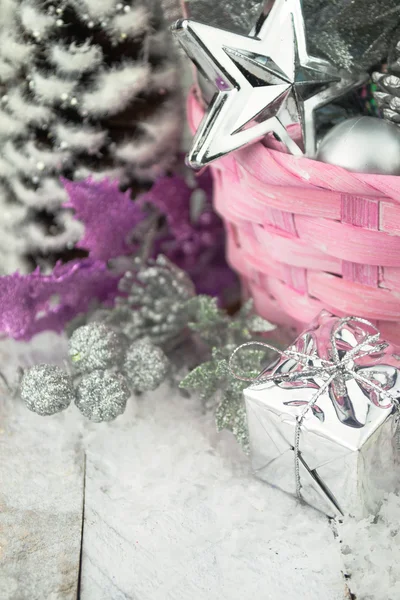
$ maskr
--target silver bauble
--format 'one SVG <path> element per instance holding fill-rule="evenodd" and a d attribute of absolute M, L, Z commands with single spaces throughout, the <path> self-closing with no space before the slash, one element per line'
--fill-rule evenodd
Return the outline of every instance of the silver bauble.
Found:
<path fill-rule="evenodd" d="M 20 387 L 20 394 L 22 399 L 26 404 L 28 409 L 42 416 L 52 415 L 66 409 L 75 398 L 75 392 L 71 377 L 59 367 L 55 365 L 42 364 L 31 367 L 24 372 Z"/>
<path fill-rule="evenodd" d="M 81 373 L 90 372 L 99 369 L 107 369 L 122 364 L 126 350 L 127 342 L 125 335 L 102 322 L 92 322 L 80 327 L 74 331 L 69 341 L 69 355 L 75 370 Z"/>
<path fill-rule="evenodd" d="M 133 343 L 127 351 L 124 366 L 124 374 L 133 390 L 137 392 L 142 392 L 151 391 L 157 389 L 165 379 L 169 368 L 169 361 L 162 349 L 154 345 L 149 338 L 144 338 Z"/>
<path fill-rule="evenodd" d="M 396 126 L 381 119 L 367 116 L 359 116 L 342 122 L 331 129 L 321 142 L 317 151 L 316 159 L 323 162 L 342 167 L 352 172 L 371 173 L 386 175 L 400 175 L 400 129 Z"/>
<path fill-rule="evenodd" d="M 111 421 L 124 412 L 126 407 L 127 401 L 131 394 L 126 380 L 122 374 L 108 371 L 95 370 L 90 373 L 83 376 L 78 384 L 77 389 L 75 404 L 82 414 L 92 421 L 97 422 Z"/>

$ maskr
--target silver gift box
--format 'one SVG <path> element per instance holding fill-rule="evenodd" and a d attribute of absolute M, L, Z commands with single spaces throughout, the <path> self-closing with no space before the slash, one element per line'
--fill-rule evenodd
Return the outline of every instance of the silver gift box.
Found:
<path fill-rule="evenodd" d="M 301 486 L 301 497 L 306 502 L 331 517 L 349 514 L 359 518 L 376 512 L 386 492 L 399 490 L 400 484 L 400 467 L 396 433 L 398 413 L 394 406 L 382 401 L 376 391 L 347 372 L 332 382 L 305 416 L 301 426 L 298 463 Z M 316 376 L 290 382 L 279 380 L 279 374 L 305 369 L 295 359 L 283 357 L 262 374 L 268 376 L 273 375 L 277 380 L 252 385 L 244 391 L 247 413 L 252 463 L 256 476 L 289 494 L 296 495 L 295 460 L 295 436 L 296 420 L 327 379 L 323 371 Z M 362 350 L 360 359 L 356 355 L 350 368 L 365 380 L 372 380 L 393 397 L 400 396 L 399 358 L 388 344 L 378 351 L 372 346 Z M 331 358 L 330 336 L 339 319 L 324 311 L 307 331 L 303 332 L 290 349 L 309 356 L 308 366 L 318 366 L 320 362 Z M 360 342 L 368 329 L 368 325 L 349 323 L 338 332 L 336 344 L 341 358 Z"/>

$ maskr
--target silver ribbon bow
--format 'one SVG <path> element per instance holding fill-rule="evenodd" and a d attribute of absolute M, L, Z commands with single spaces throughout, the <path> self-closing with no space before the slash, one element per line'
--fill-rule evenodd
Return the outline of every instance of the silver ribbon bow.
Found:
<path fill-rule="evenodd" d="M 317 390 L 308 402 L 287 402 L 288 405 L 303 406 L 296 420 L 294 447 L 296 490 L 297 495 L 301 500 L 301 487 L 299 463 L 301 427 L 307 413 L 311 410 L 316 417 L 323 421 L 325 416 L 317 404 L 318 399 L 327 391 L 340 421 L 345 425 L 352 427 L 364 426 L 356 419 L 350 397 L 347 392 L 346 380 L 354 379 L 368 399 L 375 405 L 382 408 L 398 407 L 398 398 L 388 391 L 395 385 L 398 370 L 389 365 L 378 365 L 371 367 L 359 367 L 354 361 L 363 357 L 382 353 L 389 345 L 385 342 L 379 342 L 380 333 L 374 325 L 367 320 L 356 317 L 340 318 L 330 334 L 330 358 L 325 359 L 318 356 L 315 340 L 311 334 L 298 338 L 295 345 L 283 352 L 264 342 L 248 342 L 241 345 L 232 353 L 229 363 L 229 370 L 235 378 L 258 385 L 262 383 L 272 382 L 282 387 L 310 387 Z M 236 355 L 242 348 L 256 345 L 269 349 L 279 354 L 281 358 L 272 368 L 272 373 L 265 375 L 261 373 L 256 377 L 245 377 L 237 374 L 232 366 Z M 342 340 L 340 334 L 349 323 L 366 325 L 374 332 L 366 334 L 354 347 Z M 316 382 L 315 378 L 322 379 L 321 386 Z"/>

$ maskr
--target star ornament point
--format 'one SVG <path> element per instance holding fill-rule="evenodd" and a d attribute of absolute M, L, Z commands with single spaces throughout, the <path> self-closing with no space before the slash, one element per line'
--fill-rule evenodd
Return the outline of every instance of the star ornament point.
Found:
<path fill-rule="evenodd" d="M 301 0 L 275 0 L 272 5 L 270 0 L 266 3 L 268 7 L 249 36 L 245 36 L 186 19 L 177 22 L 173 28 L 174 34 L 197 68 L 215 86 L 215 94 L 194 139 L 192 148 L 188 156 L 188 163 L 197 170 L 211 162 L 237 149 L 260 140 L 268 133 L 274 133 L 287 147 L 293 155 L 314 157 L 316 147 L 314 117 L 314 110 L 362 84 L 366 80 L 364 76 L 341 73 L 326 60 L 313 57 L 308 54 Z M 288 127 L 293 124 L 300 124 L 301 140 L 297 143 L 289 136 Z"/>

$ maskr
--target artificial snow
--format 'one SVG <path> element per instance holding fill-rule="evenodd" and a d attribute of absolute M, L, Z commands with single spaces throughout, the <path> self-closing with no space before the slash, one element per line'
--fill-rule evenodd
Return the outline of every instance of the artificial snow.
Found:
<path fill-rule="evenodd" d="M 36 103 L 29 100 L 23 93 L 20 88 L 14 87 L 8 91 L 7 109 L 12 111 L 13 115 L 26 124 L 38 124 L 36 125 L 47 124 L 55 116 L 49 107 L 39 105 Z"/>
<path fill-rule="evenodd" d="M 149 12 L 148 7 L 139 5 L 137 8 L 133 8 L 129 12 L 116 15 L 112 22 L 112 28 L 120 34 L 121 32 L 131 38 L 139 37 L 151 29 L 151 15 Z"/>
<path fill-rule="evenodd" d="M 36 190 L 26 187 L 21 179 L 14 177 L 9 182 L 11 188 L 21 203 L 25 204 L 27 206 L 34 207 L 38 209 L 42 209 L 53 210 L 63 205 L 68 199 L 66 192 L 57 179 L 49 177 L 42 178 L 40 184 Z"/>
<path fill-rule="evenodd" d="M 70 149 L 85 151 L 91 154 L 95 155 L 105 143 L 107 139 L 107 131 L 85 125 L 76 126 L 68 123 L 67 124 L 59 122 L 54 128 L 57 140 L 62 144 L 66 144 Z"/>
<path fill-rule="evenodd" d="M 52 15 L 44 13 L 29 2 L 22 2 L 20 9 L 20 15 L 21 21 L 25 29 L 30 32 L 37 32 L 43 36 L 49 28 L 50 30 L 54 24 L 54 19 Z"/>
<path fill-rule="evenodd" d="M 139 94 L 147 91 L 151 71 L 150 66 L 138 63 L 134 65 L 127 63 L 100 73 L 96 78 L 93 90 L 83 93 L 81 101 L 82 109 L 96 116 L 105 115 L 113 115 L 126 108 Z"/>
<path fill-rule="evenodd" d="M 25 132 L 25 126 L 21 120 L 13 116 L 8 112 L 4 110 L 0 109 L 0 136 L 9 137 L 15 137 Z M 0 78 L 2 77 L 1 64 L 0 65 Z"/>
<path fill-rule="evenodd" d="M 400 594 L 400 497 L 394 494 L 389 494 L 385 500 L 377 516 L 372 516 L 360 521 L 350 518 L 338 524 L 338 531 L 341 541 L 342 554 L 346 573 L 349 578 L 348 584 L 357 600 L 399 600 Z"/>
<path fill-rule="evenodd" d="M 86 12 L 93 18 L 100 19 L 109 14 L 115 11 L 115 0 L 73 0 L 77 7 L 77 8 L 81 9 L 83 5 Z"/>
<path fill-rule="evenodd" d="M 56 103 L 64 96 L 67 98 L 74 95 L 74 91 L 77 85 L 77 81 L 62 78 L 54 75 L 33 70 L 30 75 L 35 92 L 36 98 L 46 104 L 52 105 Z"/>
<path fill-rule="evenodd" d="M 49 57 L 59 73 L 68 75 L 75 74 L 80 74 L 98 67 L 101 63 L 103 59 L 103 53 L 100 46 L 92 45 L 86 40 L 81 46 L 73 42 L 67 47 L 60 44 L 55 46 L 50 49 Z"/>
<path fill-rule="evenodd" d="M 71 243 L 76 243 L 82 236 L 84 232 L 84 228 L 83 224 L 77 221 L 72 214 L 66 212 L 55 215 L 55 222 L 62 228 L 62 232 L 55 237 L 46 235 L 42 225 L 39 223 L 31 222 L 25 225 L 25 237 L 29 242 L 31 248 L 38 248 L 45 252 L 55 252 L 65 245 L 66 246 Z"/>

